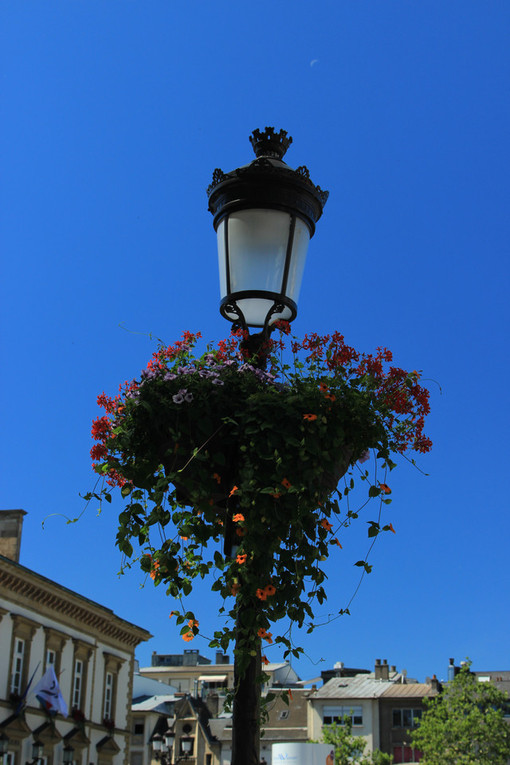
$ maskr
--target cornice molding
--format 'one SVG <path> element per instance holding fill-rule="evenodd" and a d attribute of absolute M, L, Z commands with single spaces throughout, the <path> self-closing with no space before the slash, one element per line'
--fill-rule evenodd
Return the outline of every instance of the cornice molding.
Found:
<path fill-rule="evenodd" d="M 149 632 L 116 616 L 112 611 L 69 590 L 3 557 L 0 557 L 0 594 L 5 601 L 10 597 L 16 604 L 30 608 L 35 612 L 51 615 L 56 621 L 70 626 L 86 628 L 87 632 L 94 631 L 106 639 L 123 645 L 128 649 L 133 649 L 140 643 L 152 637 Z"/>

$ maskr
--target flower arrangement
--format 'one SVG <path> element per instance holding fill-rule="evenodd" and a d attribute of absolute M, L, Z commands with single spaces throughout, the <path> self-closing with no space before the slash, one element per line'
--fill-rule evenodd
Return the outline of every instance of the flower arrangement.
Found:
<path fill-rule="evenodd" d="M 165 583 L 168 594 L 176 599 L 191 593 L 193 579 L 215 572 L 212 589 L 220 593 L 231 618 L 209 645 L 226 649 L 234 634 L 232 621 L 238 618 L 236 654 L 248 656 L 263 642 L 274 642 L 269 627 L 286 616 L 301 627 L 307 617 L 313 618 L 312 601 L 325 601 L 323 562 L 334 548 L 342 547 L 337 535 L 357 514 L 338 503 L 355 485 L 352 477 L 340 490 L 338 480 L 355 464 L 362 479 L 368 482 L 368 495 L 389 502 L 390 487 L 384 483 L 371 483 L 362 464 L 371 454 L 387 468 L 396 466 L 390 457 L 408 450 L 427 452 L 432 444 L 423 433 L 425 417 L 429 410 L 428 391 L 419 384 L 420 374 L 391 366 L 391 352 L 380 347 L 375 354 L 361 354 L 346 344 L 342 335 L 308 335 L 302 340 L 290 337 L 288 324 L 279 322 L 280 337 L 270 340 L 261 353 L 267 360 L 267 369 L 250 353 L 246 336 L 240 331 L 199 355 L 193 353 L 201 334 L 186 333 L 175 345 L 158 347 L 139 379 L 123 384 L 117 397 L 98 396 L 105 413 L 92 426 L 94 470 L 106 480 L 100 495 L 111 501 L 111 487 L 118 487 L 127 503 L 119 518 L 117 545 L 127 557 L 133 556 L 133 539 L 141 546 L 140 566 L 158 584 Z M 194 613 L 182 611 L 175 614 L 184 640 L 189 641 L 200 631 Z M 284 634 L 273 638 L 296 656 L 300 652 Z M 370 537 L 393 527 L 372 521 L 369 527 Z"/>

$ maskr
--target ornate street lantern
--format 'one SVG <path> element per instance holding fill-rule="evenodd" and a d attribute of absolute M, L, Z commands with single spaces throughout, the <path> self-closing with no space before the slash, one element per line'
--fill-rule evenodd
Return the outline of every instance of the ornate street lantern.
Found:
<path fill-rule="evenodd" d="M 212 184 L 208 187 L 209 209 L 214 217 L 214 227 L 217 232 L 221 296 L 220 311 L 224 317 L 243 329 L 250 327 L 261 328 L 266 335 L 277 319 L 291 321 L 297 316 L 297 305 L 309 242 L 328 196 L 328 192 L 323 191 L 310 180 L 308 169 L 303 166 L 293 170 L 282 159 L 293 139 L 283 130 L 278 133 L 270 126 L 263 131 L 256 130 L 249 137 L 257 158 L 249 164 L 227 173 L 218 169 L 214 170 Z"/>

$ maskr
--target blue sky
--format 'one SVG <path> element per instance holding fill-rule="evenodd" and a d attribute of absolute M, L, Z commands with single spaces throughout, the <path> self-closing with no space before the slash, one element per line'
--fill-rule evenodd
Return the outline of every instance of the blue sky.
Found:
<path fill-rule="evenodd" d="M 291 166 L 308 165 L 313 181 L 331 193 L 310 249 L 294 332 L 340 330 L 360 351 L 389 346 L 399 366 L 423 370 L 430 383 L 432 411 L 427 429 L 435 449 L 418 463 L 427 476 L 404 463 L 392 474 L 393 502 L 384 515 L 397 531 L 378 540 L 371 556 L 374 572 L 366 577 L 347 615 L 302 639 L 308 656 L 295 665 L 302 677 L 313 677 L 337 661 L 368 668 L 378 656 L 421 679 L 434 673 L 444 678 L 449 657 L 473 659 L 476 670 L 509 668 L 508 456 L 508 313 L 510 4 L 505 0 L 355 0 L 274 2 L 256 7 L 228 0 L 179 3 L 167 0 L 3 0 L 0 6 L 1 160 L 0 209 L 3 436 L 0 507 L 26 509 L 21 563 L 115 610 L 119 615 L 150 630 L 155 638 L 137 651 L 141 664 L 149 664 L 151 652 L 181 652 L 185 646 L 167 616 L 174 605 L 135 569 L 119 578 L 120 557 L 114 545 L 119 501 L 98 516 L 93 506 L 74 525 L 65 524 L 84 509 L 80 495 L 94 486 L 89 457 L 91 420 L 99 413 L 96 396 L 139 374 L 155 346 L 151 335 L 171 342 L 189 328 L 215 341 L 229 332 L 220 314 L 215 238 L 205 192 L 215 166 L 228 171 L 254 157 L 247 138 L 255 127 L 285 128 L 295 140 L 285 158 Z M 360 573 L 353 565 L 369 548 L 364 519 L 344 535 L 342 555 L 329 564 L 329 602 L 322 614 L 335 613 L 349 601 Z M 204 587 L 192 602 L 206 635 L 216 628 L 218 603 Z M 204 637 L 192 645 L 211 657 Z"/>

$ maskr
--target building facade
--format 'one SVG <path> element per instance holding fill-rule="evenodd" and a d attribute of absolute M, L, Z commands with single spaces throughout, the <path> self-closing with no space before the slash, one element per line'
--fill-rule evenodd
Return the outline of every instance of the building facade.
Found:
<path fill-rule="evenodd" d="M 0 511 L 0 708 L 0 735 L 7 744 L 6 765 L 22 765 L 33 760 L 33 745 L 41 745 L 40 765 L 61 765 L 65 758 L 74 765 L 128 765 L 129 749 L 134 652 L 137 645 L 151 637 L 149 632 L 117 616 L 110 610 L 50 580 L 19 564 L 19 542 L 24 511 Z M 63 699 L 68 709 L 68 716 L 47 712 L 31 691 L 51 664 L 54 669 Z"/>

